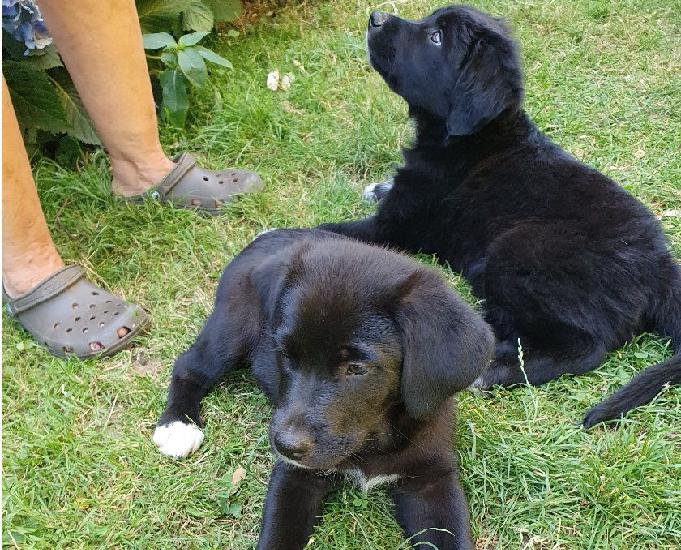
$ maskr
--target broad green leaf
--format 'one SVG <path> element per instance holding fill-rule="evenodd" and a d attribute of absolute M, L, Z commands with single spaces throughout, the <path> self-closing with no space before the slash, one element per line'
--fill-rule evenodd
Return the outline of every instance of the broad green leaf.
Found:
<path fill-rule="evenodd" d="M 143 34 L 143 48 L 153 50 L 168 47 L 176 48 L 177 44 L 171 35 L 165 32 L 160 32 L 156 33 Z"/>
<path fill-rule="evenodd" d="M 203 39 L 203 38 L 209 34 L 209 32 L 194 32 L 181 36 L 179 40 L 179 46 L 193 46 Z"/>
<path fill-rule="evenodd" d="M 212 9 L 215 21 L 216 22 L 228 22 L 233 20 L 242 13 L 242 5 L 241 0 L 204 0 Z"/>
<path fill-rule="evenodd" d="M 163 31 L 173 27 L 175 21 L 179 20 L 180 14 L 183 11 L 191 4 L 192 0 L 136 0 L 136 5 L 140 23 L 143 32 L 148 32 Z"/>
<path fill-rule="evenodd" d="M 161 61 L 166 65 L 174 69 L 177 65 L 177 56 L 175 52 L 169 51 L 164 51 L 161 55 Z"/>
<path fill-rule="evenodd" d="M 182 128 L 185 124 L 187 111 L 189 107 L 186 86 L 186 80 L 179 69 L 167 69 L 160 74 L 160 79 L 163 95 L 163 108 L 166 120 L 172 125 Z"/>
<path fill-rule="evenodd" d="M 3 70 L 17 118 L 22 127 L 28 129 L 37 129 L 55 133 L 65 132 L 67 125 L 65 114 L 58 95 L 51 80 L 45 72 L 34 68 L 25 63 L 6 60 L 3 64 Z"/>
<path fill-rule="evenodd" d="M 204 86 L 208 80 L 208 75 L 206 66 L 202 56 L 193 48 L 186 48 L 177 52 L 178 58 L 178 64 L 183 73 L 192 85 L 199 87 Z"/>
<path fill-rule="evenodd" d="M 228 509 L 228 514 L 237 519 L 241 517 L 243 505 L 240 503 L 231 503 Z"/>
<path fill-rule="evenodd" d="M 183 29 L 185 30 L 209 32 L 212 30 L 214 23 L 213 13 L 211 7 L 202 0 L 190 0 L 190 5 L 184 10 L 182 15 Z"/>
<path fill-rule="evenodd" d="M 28 56 L 23 59 L 23 62 L 27 63 L 36 69 L 45 70 L 51 69 L 57 67 L 63 66 L 61 59 L 56 49 L 53 45 L 49 45 L 44 49 L 42 54 Z"/>
<path fill-rule="evenodd" d="M 61 83 L 53 78 L 51 78 L 65 114 L 67 124 L 66 133 L 83 142 L 89 144 L 98 145 L 101 143 L 96 133 L 92 123 L 75 88 L 70 81 L 66 83 Z"/>
<path fill-rule="evenodd" d="M 136 0 L 136 5 L 138 16 L 141 18 L 153 16 L 159 16 L 178 15 L 181 11 L 185 10 L 192 0 Z"/>
<path fill-rule="evenodd" d="M 233 68 L 232 63 L 228 60 L 209 49 L 205 48 L 201 46 L 196 46 L 194 49 L 207 61 L 228 68 Z"/>
<path fill-rule="evenodd" d="M 23 60 L 25 48 L 24 44 L 14 39 L 12 35 L 3 29 L 2 30 L 2 58 L 3 62 L 10 60 Z"/>

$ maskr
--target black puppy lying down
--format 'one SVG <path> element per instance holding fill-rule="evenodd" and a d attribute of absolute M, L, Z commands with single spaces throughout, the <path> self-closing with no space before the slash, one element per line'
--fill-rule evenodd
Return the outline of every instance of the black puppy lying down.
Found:
<path fill-rule="evenodd" d="M 405 165 L 396 172 L 393 186 L 384 197 L 375 216 L 346 224 L 326 224 L 321 227 L 369 242 L 432 253 L 465 275 L 478 296 L 485 298 L 487 320 L 492 326 L 498 341 L 494 363 L 475 384 L 480 387 L 523 383 L 541 384 L 567 373 L 580 374 L 599 367 L 606 353 L 641 331 L 654 330 L 671 338 L 675 356 L 647 370 L 588 414 L 584 426 L 617 417 L 633 407 L 650 401 L 667 383 L 681 383 L 681 271 L 671 255 L 659 223 L 642 204 L 604 175 L 574 159 L 543 135 L 524 113 L 522 76 L 516 46 L 501 21 L 465 6 L 442 8 L 421 21 L 407 21 L 381 12 L 370 15 L 368 41 L 370 62 L 393 90 L 407 101 L 416 129 L 415 144 L 404 152 Z M 524 349 L 525 373 L 519 369 L 517 347 L 519 338 Z M 385 184 L 377 190 L 385 195 Z"/>
<path fill-rule="evenodd" d="M 194 345 L 175 362 L 167 406 L 153 436 L 162 453 L 180 458 L 195 450 L 201 442 L 199 406 L 204 395 L 226 373 L 248 362 L 255 378 L 275 408 L 269 434 L 271 446 L 278 458 L 269 484 L 258 549 L 303 549 L 321 512 L 323 499 L 340 477 L 350 478 L 366 489 L 383 482 L 390 482 L 398 520 L 409 536 L 433 527 L 413 540 L 431 542 L 441 549 L 472 549 L 467 503 L 459 481 L 452 445 L 452 394 L 468 386 L 488 364 L 493 352 L 493 335 L 484 321 L 452 292 L 436 273 L 403 256 L 319 230 L 277 230 L 258 237 L 227 266 L 218 288 L 214 310 Z"/>

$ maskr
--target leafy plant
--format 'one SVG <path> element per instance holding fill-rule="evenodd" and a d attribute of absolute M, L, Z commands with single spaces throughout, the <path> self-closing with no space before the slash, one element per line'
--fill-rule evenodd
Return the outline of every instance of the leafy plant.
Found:
<path fill-rule="evenodd" d="M 208 71 L 205 61 L 227 68 L 232 68 L 232 64 L 228 60 L 209 49 L 197 44 L 209 33 L 205 32 L 195 32 L 181 36 L 177 42 L 169 33 L 162 32 L 143 35 L 144 48 L 150 50 L 162 50 L 160 56 L 147 56 L 154 60 L 158 60 L 165 68 L 160 72 L 159 77 L 162 89 L 162 108 L 166 121 L 175 126 L 180 127 L 184 126 L 189 105 L 187 93 L 187 85 L 203 88 L 208 82 Z"/>
<path fill-rule="evenodd" d="M 2 7 L 3 40 L 2 44 L 3 62 L 3 73 L 6 79 L 18 121 L 24 130 L 29 144 L 36 143 L 39 131 L 57 134 L 66 134 L 85 143 L 96 145 L 99 141 L 53 45 L 37 5 L 32 0 L 3 0 Z"/>
<path fill-rule="evenodd" d="M 244 499 L 243 495 L 239 495 L 239 491 L 242 486 L 242 482 L 246 475 L 246 470 L 239 466 L 231 473 L 226 474 L 221 480 L 220 485 L 224 487 L 216 496 L 217 503 L 221 511 L 224 515 L 238 519 L 242 516 L 243 503 Z"/>
<path fill-rule="evenodd" d="M 68 135 L 71 143 L 99 144 L 94 128 L 48 34 L 39 10 L 34 0 L 2 0 L 3 39 L 2 43 L 3 71 L 19 123 L 24 133 L 26 143 L 34 148 L 53 142 L 60 143 L 64 134 Z M 188 85 L 199 87 L 207 85 L 208 77 L 205 60 L 223 67 L 231 67 L 229 61 L 197 43 L 212 30 L 215 23 L 233 20 L 241 11 L 241 0 L 136 0 L 140 24 L 145 35 L 145 47 L 161 42 L 160 46 L 148 49 L 164 49 L 158 60 L 164 70 L 160 70 L 151 55 L 150 72 L 159 78 L 162 90 L 162 110 L 167 121 L 175 126 L 184 127 L 189 106 Z"/>
<path fill-rule="evenodd" d="M 167 31 L 178 37 L 183 31 L 210 32 L 216 23 L 230 21 L 239 15 L 241 11 L 241 0 L 135 0 L 142 30 L 145 33 L 153 33 Z"/>
<path fill-rule="evenodd" d="M 17 118 L 25 133 L 25 140 L 30 144 L 37 143 L 40 131 L 52 134 L 65 134 L 87 144 L 99 144 L 94 128 L 67 73 L 64 68 L 58 55 L 52 46 L 48 46 L 41 55 L 33 55 L 24 59 L 9 47 L 10 40 L 3 39 L 3 70 Z"/>

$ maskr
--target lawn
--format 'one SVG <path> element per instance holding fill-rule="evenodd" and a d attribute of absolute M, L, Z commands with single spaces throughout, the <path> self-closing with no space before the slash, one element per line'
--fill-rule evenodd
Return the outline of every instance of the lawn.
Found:
<path fill-rule="evenodd" d="M 150 310 L 155 323 L 135 348 L 101 361 L 58 360 L 32 342 L 11 318 L 3 317 L 3 545 L 20 548 L 122 548 L 243 549 L 255 547 L 271 459 L 267 441 L 268 406 L 246 371 L 232 375 L 203 402 L 206 440 L 198 452 L 182 462 L 159 456 L 149 437 L 163 406 L 173 359 L 192 342 L 211 308 L 214 290 L 223 266 L 261 230 L 272 227 L 312 226 L 323 221 L 356 217 L 372 211 L 359 197 L 362 187 L 389 174 L 411 134 L 404 104 L 391 93 L 365 61 L 364 28 L 371 5 L 364 1 L 306 2 L 279 8 L 240 28 L 240 36 L 216 36 L 210 45 L 233 62 L 235 70 L 213 75 L 216 90 L 202 93 L 192 124 L 184 131 L 161 128 L 163 145 L 170 154 L 194 150 L 208 168 L 236 165 L 257 169 L 267 186 L 265 193 L 245 198 L 214 220 L 153 204 L 133 207 L 110 198 L 107 158 L 101 153 L 90 154 L 76 167 L 61 167 L 46 159 L 33 159 L 39 190 L 55 240 L 66 261 L 83 264 L 92 279 Z M 578 378 L 566 377 L 542 387 L 495 391 L 489 399 L 465 391 L 460 397 L 457 429 L 462 477 L 471 504 L 473 528 L 480 549 L 676 549 L 681 538 L 681 391 L 671 389 L 615 427 L 582 431 L 577 424 L 584 411 L 639 370 L 670 355 L 669 343 L 645 334 L 612 355 L 598 371 Z M 527 108 L 540 127 L 573 154 L 622 183 L 660 217 L 677 258 L 681 257 L 681 6 L 680 0 L 487 0 L 472 3 L 511 20 L 520 41 L 527 78 Z M 309 548 L 362 550 L 407 547 L 391 515 L 391 502 L 381 489 L 366 495 L 348 485 L 330 499 Z M 417 18 L 442 3 L 409 1 L 384 2 L 381 8 Z M 271 92 L 265 85 L 268 72 L 275 69 L 295 77 L 288 91 Z M 458 274 L 442 272 L 470 301 L 475 302 Z M 231 485 L 234 472 L 246 472 L 241 483 Z"/>

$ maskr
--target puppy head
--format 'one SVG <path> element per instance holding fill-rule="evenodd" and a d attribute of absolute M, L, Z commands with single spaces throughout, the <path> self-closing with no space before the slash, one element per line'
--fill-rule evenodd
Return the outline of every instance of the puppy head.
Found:
<path fill-rule="evenodd" d="M 501 21 L 467 6 L 451 6 L 436 11 L 431 15 L 419 21 L 410 21 L 380 12 L 371 13 L 368 26 L 368 44 L 370 61 L 392 90 L 405 99 L 412 110 L 420 109 L 445 121 L 448 136 L 473 134 L 506 109 L 519 106 L 523 96 L 520 62 L 510 33 Z"/>
<path fill-rule="evenodd" d="M 487 364 L 491 350 L 491 334 L 486 324 L 453 294 L 436 274 L 397 254 L 352 242 L 334 240 L 322 247 L 304 248 L 293 260 L 274 313 L 274 338 L 280 375 L 280 384 L 270 431 L 272 448 L 282 457 L 300 466 L 329 470 L 363 452 L 385 448 L 391 443 L 391 419 L 401 411 L 418 420 L 427 418 L 452 394 L 468 386 Z"/>

